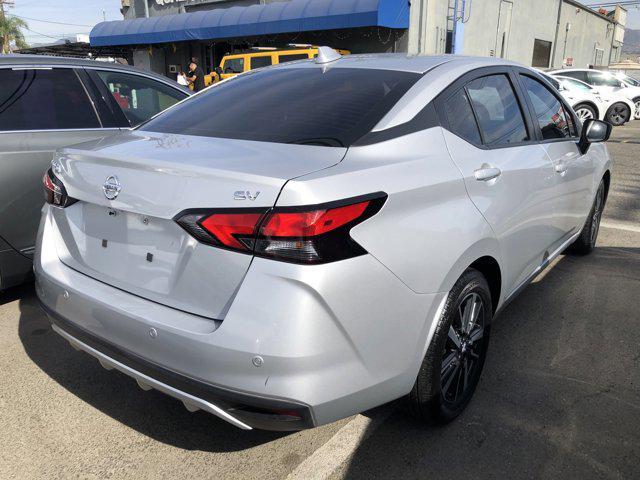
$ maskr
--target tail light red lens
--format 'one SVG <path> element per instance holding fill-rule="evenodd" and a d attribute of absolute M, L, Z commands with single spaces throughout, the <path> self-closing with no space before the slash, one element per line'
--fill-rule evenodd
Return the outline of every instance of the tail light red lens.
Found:
<path fill-rule="evenodd" d="M 177 218 L 177 222 L 199 241 L 223 248 L 296 263 L 312 264 L 325 263 L 365 254 L 365 250 L 351 238 L 349 232 L 356 225 L 376 214 L 385 202 L 387 194 L 379 193 L 348 200 L 310 207 L 285 207 L 268 210 L 252 211 L 187 212 Z"/>
<path fill-rule="evenodd" d="M 64 208 L 78 201 L 68 196 L 63 183 L 53 172 L 53 171 L 50 167 L 45 173 L 43 177 L 43 184 L 46 202 L 53 205 Z"/>

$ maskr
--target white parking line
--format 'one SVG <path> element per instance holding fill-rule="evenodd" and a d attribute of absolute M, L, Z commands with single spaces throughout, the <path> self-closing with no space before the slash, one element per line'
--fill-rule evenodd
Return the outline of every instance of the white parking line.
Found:
<path fill-rule="evenodd" d="M 622 230 L 640 233 L 640 226 L 625 223 L 601 221 L 601 227 L 612 229 Z"/>
<path fill-rule="evenodd" d="M 391 411 L 378 414 L 372 419 L 363 415 L 358 415 L 336 432 L 336 434 L 301 463 L 287 476 L 287 480 L 324 480 L 330 477 L 356 450 L 361 443 L 390 415 Z"/>

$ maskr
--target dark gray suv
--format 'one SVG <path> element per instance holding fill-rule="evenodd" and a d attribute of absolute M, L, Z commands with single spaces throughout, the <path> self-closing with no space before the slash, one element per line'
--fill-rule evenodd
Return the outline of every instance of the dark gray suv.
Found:
<path fill-rule="evenodd" d="M 29 278 L 32 267 L 32 257 L 41 207 L 44 202 L 41 180 L 57 148 L 94 139 L 136 126 L 188 96 L 190 92 L 168 78 L 122 65 L 69 58 L 22 55 L 1 55 L 0 60 L 0 290 L 19 284 Z"/>

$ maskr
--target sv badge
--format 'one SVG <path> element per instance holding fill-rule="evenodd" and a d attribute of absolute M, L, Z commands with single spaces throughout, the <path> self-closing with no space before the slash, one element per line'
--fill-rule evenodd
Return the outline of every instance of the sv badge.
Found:
<path fill-rule="evenodd" d="M 257 191 L 253 193 L 249 191 L 235 191 L 234 194 L 234 199 L 237 200 L 247 200 L 254 201 L 257 199 L 261 192 Z"/>

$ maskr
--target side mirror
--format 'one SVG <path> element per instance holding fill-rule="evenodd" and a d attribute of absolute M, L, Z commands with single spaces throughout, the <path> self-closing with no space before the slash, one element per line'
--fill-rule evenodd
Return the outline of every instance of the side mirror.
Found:
<path fill-rule="evenodd" d="M 606 142 L 610 137 L 612 130 L 612 125 L 606 122 L 594 119 L 589 119 L 584 123 L 578 145 L 580 151 L 583 155 L 587 153 L 592 143 L 597 143 Z"/>
<path fill-rule="evenodd" d="M 221 75 L 223 72 L 221 67 L 220 66 L 216 66 L 218 67 L 215 67 L 214 71 L 219 75 Z"/>

